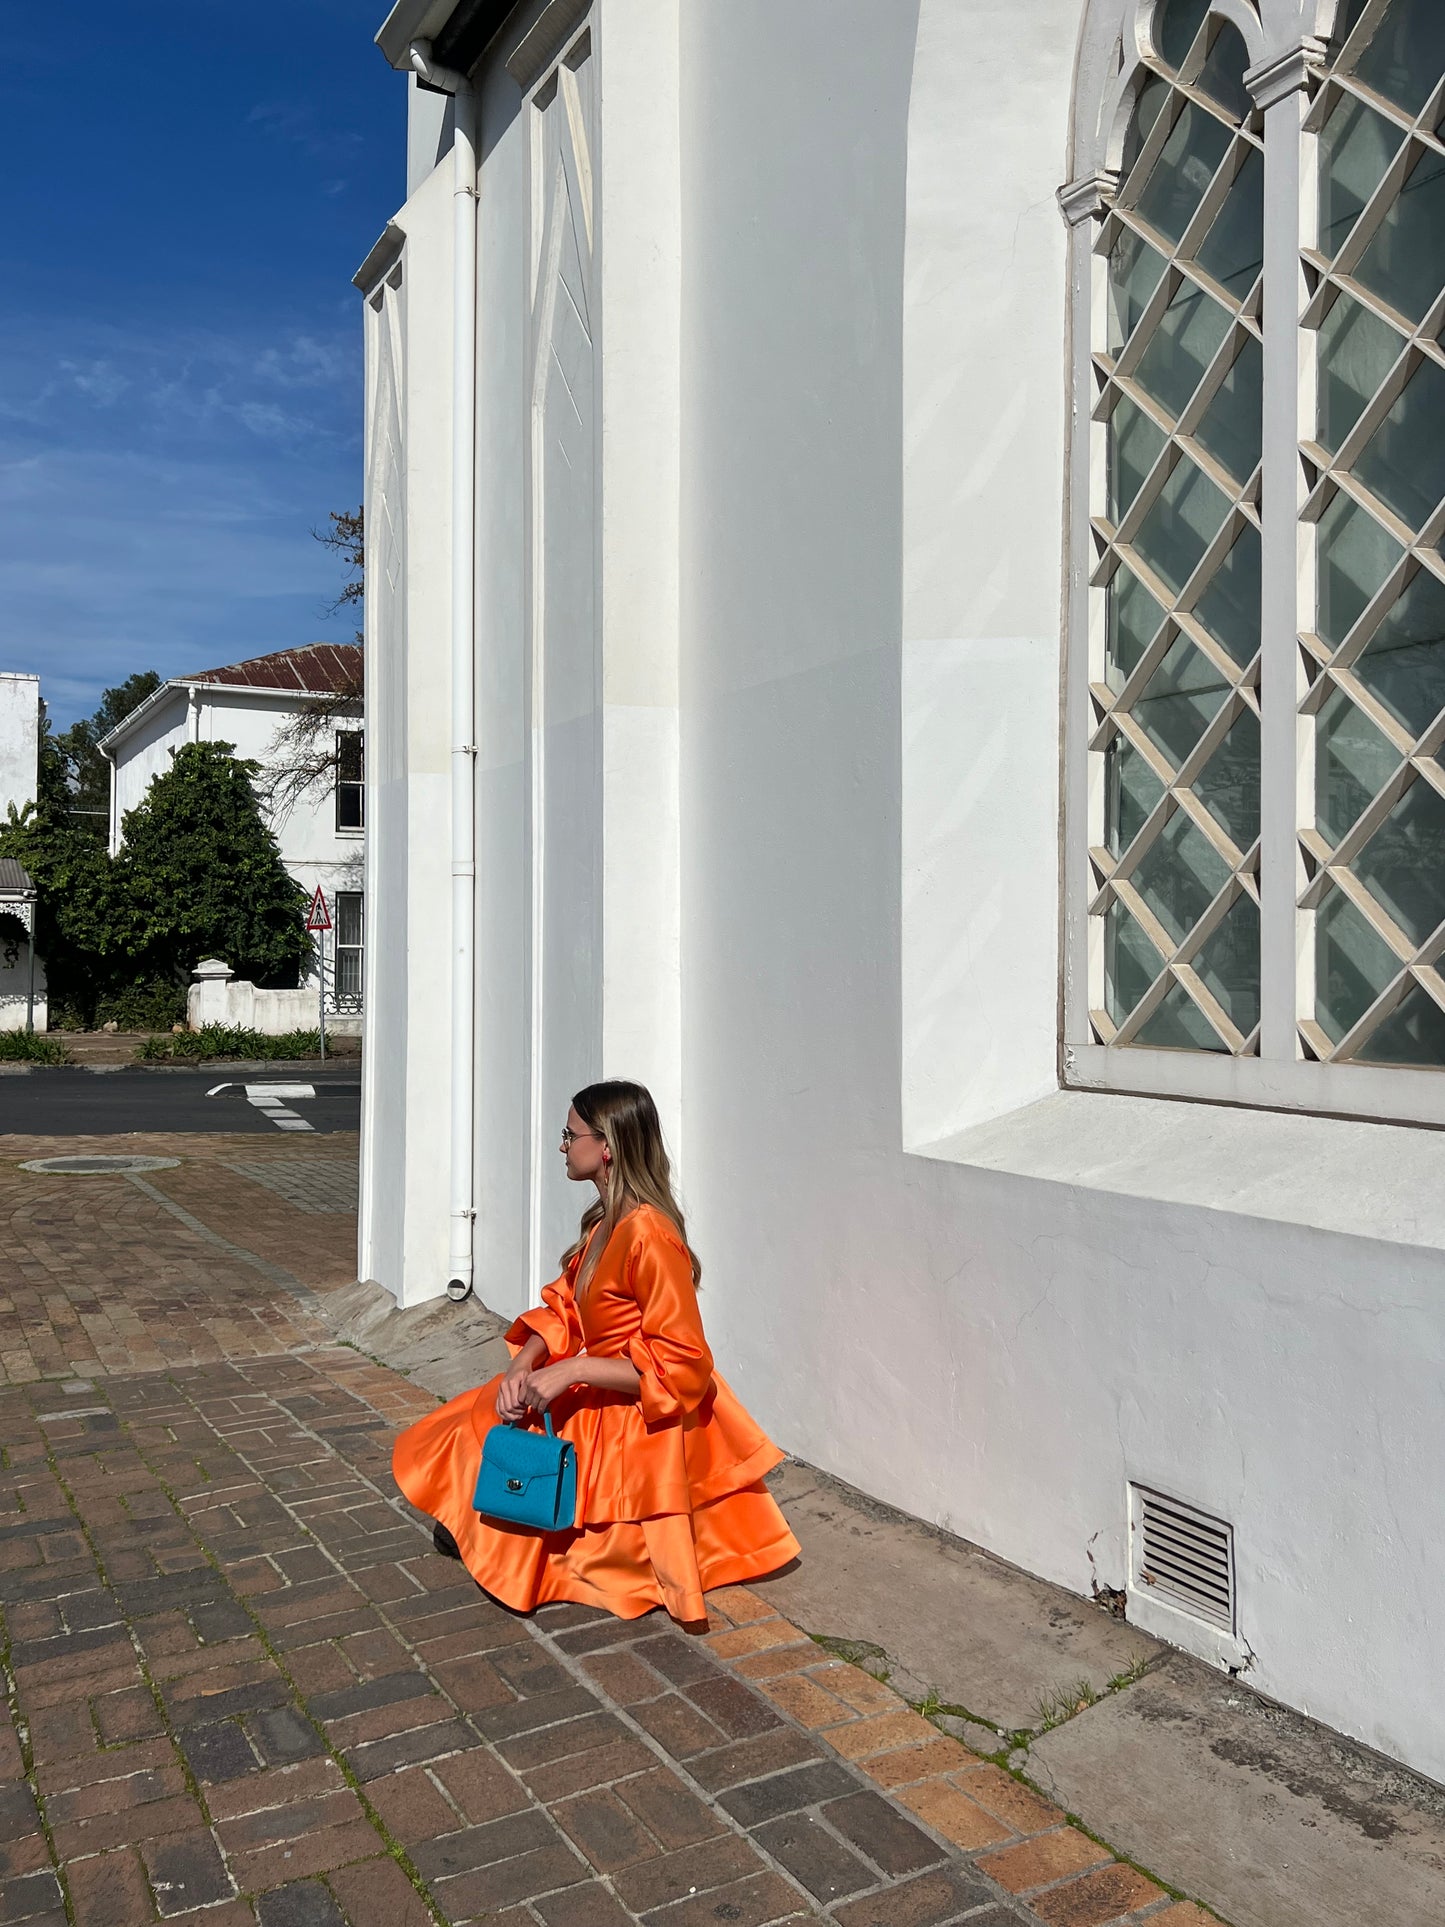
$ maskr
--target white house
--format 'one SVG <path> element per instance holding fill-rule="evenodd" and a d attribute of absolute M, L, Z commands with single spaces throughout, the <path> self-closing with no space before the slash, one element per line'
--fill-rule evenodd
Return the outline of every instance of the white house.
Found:
<path fill-rule="evenodd" d="M 314 643 L 164 682 L 98 744 L 111 763 L 110 849 L 114 855 L 124 838 L 124 820 L 183 743 L 222 741 L 261 766 L 260 786 L 296 759 L 278 740 L 280 730 L 312 704 L 353 696 L 361 683 L 363 652 L 357 644 Z M 362 996 L 365 914 L 364 744 L 360 700 L 350 700 L 337 709 L 334 771 L 291 803 L 272 806 L 271 821 L 286 868 L 309 895 L 323 888 L 333 928 L 324 939 L 329 1005 L 341 1017 L 360 1017 Z M 276 1027 L 256 1018 L 248 997 L 246 1011 L 228 1021 L 255 1021 L 258 1028 Z M 285 1026 L 299 1021 L 288 1002 Z M 315 1020 L 312 1003 L 303 1008 Z"/>
<path fill-rule="evenodd" d="M 408 197 L 366 262 L 368 898 L 388 940 L 368 953 L 361 1270 L 411 1304 L 460 1279 L 511 1313 L 549 1277 L 580 1212 L 555 1147 L 571 1091 L 602 1073 L 647 1080 L 671 1129 L 718 1358 L 781 1443 L 846 1480 L 1075 1590 L 1126 1585 L 1134 1621 L 1435 1777 L 1445 1779 L 1445 1671 L 1430 1663 L 1445 1585 L 1445 663 L 1442 40 L 1435 0 L 397 0 L 378 41 L 411 86 Z"/>
<path fill-rule="evenodd" d="M 13 859 L 0 859 L 0 1030 L 46 1029 L 48 1017 L 43 963 L 34 957 L 35 890 L 29 874 Z M 0 823 L 4 823 L 12 809 L 18 814 L 36 799 L 42 703 L 37 675 L 0 670 Z"/>

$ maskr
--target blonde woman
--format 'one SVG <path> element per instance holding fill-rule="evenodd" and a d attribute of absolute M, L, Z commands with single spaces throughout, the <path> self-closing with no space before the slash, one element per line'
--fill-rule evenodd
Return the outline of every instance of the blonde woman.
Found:
<path fill-rule="evenodd" d="M 513 1363 L 498 1379 L 454 1399 L 401 1434 L 394 1447 L 394 1475 L 406 1498 L 437 1521 L 437 1546 L 459 1557 L 486 1591 L 518 1611 L 559 1599 L 585 1603 L 631 1619 L 660 1606 L 684 1624 L 705 1620 L 704 1592 L 771 1572 L 798 1555 L 798 1546 L 762 1478 L 782 1457 L 715 1372 L 697 1306 L 698 1261 L 687 1241 L 653 1100 L 645 1087 L 615 1079 L 589 1086 L 574 1097 L 561 1138 L 568 1178 L 597 1190 L 541 1308 L 524 1313 L 506 1333 Z M 575 1528 L 550 1534 L 494 1523 L 471 1510 L 482 1446 L 490 1427 L 547 1411 L 578 1454 L 578 1502 Z"/>

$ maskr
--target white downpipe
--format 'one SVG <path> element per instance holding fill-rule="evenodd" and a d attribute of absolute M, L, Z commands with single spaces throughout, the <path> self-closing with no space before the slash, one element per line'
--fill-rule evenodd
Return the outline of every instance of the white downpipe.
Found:
<path fill-rule="evenodd" d="M 473 1285 L 474 1181 L 474 1065 L 475 765 L 474 720 L 476 267 L 477 245 L 477 98 L 468 78 L 432 62 L 430 41 L 416 40 L 409 49 L 412 67 L 426 81 L 454 98 L 453 425 L 451 527 L 451 947 L 452 963 L 451 1052 L 449 1295 L 460 1299 Z"/>

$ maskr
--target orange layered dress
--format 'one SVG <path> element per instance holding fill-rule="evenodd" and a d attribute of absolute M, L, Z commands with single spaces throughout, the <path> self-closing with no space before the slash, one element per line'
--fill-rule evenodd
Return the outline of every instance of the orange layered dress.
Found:
<path fill-rule="evenodd" d="M 574 1444 L 579 1465 L 576 1528 L 552 1534 L 493 1523 L 471 1509 L 483 1441 L 495 1423 L 499 1377 L 452 1400 L 399 1435 L 392 1454 L 395 1479 L 408 1500 L 450 1530 L 469 1571 L 488 1592 L 516 1610 L 562 1599 L 604 1608 L 625 1619 L 662 1606 L 684 1623 L 705 1619 L 704 1591 L 770 1573 L 797 1555 L 799 1547 L 762 1478 L 784 1456 L 763 1434 L 719 1375 L 704 1337 L 687 1249 L 666 1215 L 644 1204 L 617 1225 L 579 1302 L 574 1289 L 580 1254 L 543 1293 L 544 1305 L 519 1317 L 505 1336 L 514 1354 L 534 1334 L 544 1339 L 550 1362 L 582 1354 L 629 1358 L 642 1380 L 639 1399 L 578 1384 L 552 1402 L 555 1431 Z"/>

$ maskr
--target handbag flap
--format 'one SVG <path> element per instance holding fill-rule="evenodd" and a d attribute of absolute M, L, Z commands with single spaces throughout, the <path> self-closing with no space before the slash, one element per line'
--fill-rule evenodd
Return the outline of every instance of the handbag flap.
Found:
<path fill-rule="evenodd" d="M 542 1433 L 499 1423 L 488 1432 L 484 1445 L 483 1461 L 487 1469 L 505 1478 L 517 1478 L 529 1481 L 536 1478 L 556 1479 L 572 1450 L 568 1442 Z"/>

